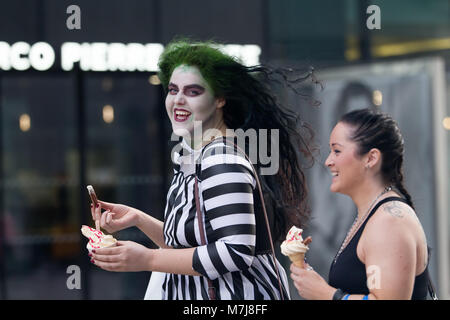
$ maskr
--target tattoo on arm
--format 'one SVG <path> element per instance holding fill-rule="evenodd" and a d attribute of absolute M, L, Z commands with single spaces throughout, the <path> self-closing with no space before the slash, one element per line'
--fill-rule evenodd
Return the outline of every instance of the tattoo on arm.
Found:
<path fill-rule="evenodd" d="M 388 212 L 391 216 L 398 217 L 398 218 L 402 218 L 406 215 L 402 212 L 402 209 L 397 201 L 394 201 L 390 202 L 385 205 L 384 206 L 384 211 Z"/>
<path fill-rule="evenodd" d="M 383 210 L 388 213 L 393 217 L 402 218 L 409 214 L 411 215 L 420 223 L 419 219 L 415 213 L 414 210 L 407 206 L 405 211 L 405 206 L 401 206 L 401 202 L 397 201 L 393 201 L 382 205 Z M 428 249 L 426 236 L 424 232 L 422 232 L 422 234 L 421 239 L 422 237 L 423 255 L 424 267 L 427 267 L 428 263 Z"/>

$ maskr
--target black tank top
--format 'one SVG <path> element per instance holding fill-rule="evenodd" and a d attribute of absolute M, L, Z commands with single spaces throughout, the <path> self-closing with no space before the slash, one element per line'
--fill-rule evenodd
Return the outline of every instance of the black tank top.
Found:
<path fill-rule="evenodd" d="M 341 253 L 335 262 L 332 263 L 329 274 L 329 283 L 332 287 L 339 288 L 345 292 L 351 294 L 369 294 L 369 290 L 367 286 L 367 282 L 366 267 L 359 259 L 357 255 L 357 247 L 359 240 L 367 222 L 380 206 L 385 203 L 391 201 L 400 201 L 408 204 L 405 199 L 397 197 L 389 197 L 380 201 L 371 211 L 368 217 L 345 248 Z M 414 287 L 411 300 L 425 300 L 427 296 L 428 276 L 428 264 L 423 273 L 415 277 Z"/>

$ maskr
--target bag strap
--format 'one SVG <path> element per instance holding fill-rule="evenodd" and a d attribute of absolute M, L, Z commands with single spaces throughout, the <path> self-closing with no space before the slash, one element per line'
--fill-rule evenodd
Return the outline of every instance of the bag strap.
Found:
<path fill-rule="evenodd" d="M 263 195 L 262 188 L 259 180 L 258 175 L 253 165 L 249 159 L 245 152 L 243 152 L 243 153 L 250 164 L 254 173 L 256 182 L 258 189 L 259 194 L 266 224 L 267 231 L 269 238 L 271 249 L 273 265 L 274 265 L 276 273 L 278 283 L 281 297 L 281 300 L 284 300 L 283 288 L 282 285 L 276 258 L 272 235 L 270 225 L 266 208 Z M 239 151 L 239 147 L 235 144 L 236 147 Z"/>
<path fill-rule="evenodd" d="M 433 301 L 434 300 L 439 300 L 436 293 L 433 283 L 430 276 L 429 278 L 428 276 L 428 290 L 430 295 Z"/>
<path fill-rule="evenodd" d="M 266 209 L 261 186 L 256 170 L 251 162 L 248 157 L 246 153 L 233 142 L 232 142 L 236 149 L 242 153 L 250 164 L 252 168 L 255 178 L 261 202 L 262 209 L 264 213 L 265 220 L 271 248 L 271 252 L 273 264 L 275 268 L 278 283 L 281 297 L 281 300 L 285 300 L 284 299 L 283 289 L 277 263 L 275 256 L 275 251 L 273 243 L 269 221 Z M 204 233 L 204 229 L 202 213 L 200 207 L 197 173 L 195 176 L 195 184 L 194 188 L 196 207 L 202 245 L 206 245 L 206 237 Z M 208 290 L 210 295 L 210 299 L 213 300 L 215 299 L 215 290 L 210 279 L 208 279 Z M 211 293 L 213 293 L 214 298 L 211 298 Z"/>
<path fill-rule="evenodd" d="M 197 175 L 195 175 L 195 182 L 194 186 L 195 200 L 196 205 L 197 217 L 199 227 L 201 244 L 206 246 L 206 239 L 204 226 L 203 222 L 203 218 L 202 211 L 200 205 L 199 197 L 198 180 Z M 210 279 L 206 277 L 206 278 L 208 282 L 208 293 L 210 300 L 216 300 L 215 289 Z"/>

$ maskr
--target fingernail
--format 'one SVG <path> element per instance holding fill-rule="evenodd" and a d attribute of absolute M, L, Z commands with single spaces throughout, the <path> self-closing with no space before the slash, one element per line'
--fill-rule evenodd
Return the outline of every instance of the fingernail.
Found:
<path fill-rule="evenodd" d="M 90 205 L 91 209 L 93 206 L 92 202 Z"/>
<path fill-rule="evenodd" d="M 96 253 L 96 251 L 94 250 L 91 251 L 94 253 Z"/>
<path fill-rule="evenodd" d="M 91 259 L 90 261 L 91 263 L 95 263 L 94 259 Z"/>
<path fill-rule="evenodd" d="M 91 257 L 92 257 L 92 253 L 89 253 L 88 256 Z"/>
<path fill-rule="evenodd" d="M 97 208 L 101 205 L 97 203 L 96 205 L 96 209 Z"/>

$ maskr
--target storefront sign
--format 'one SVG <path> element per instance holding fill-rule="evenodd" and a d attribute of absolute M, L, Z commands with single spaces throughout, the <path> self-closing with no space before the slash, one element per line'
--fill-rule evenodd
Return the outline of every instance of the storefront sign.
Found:
<path fill-rule="evenodd" d="M 66 42 L 61 45 L 60 52 L 60 68 L 65 71 L 73 70 L 77 64 L 82 71 L 119 71 L 123 72 L 130 71 L 153 72 L 158 71 L 157 63 L 160 55 L 164 49 L 163 44 L 153 43 L 148 44 L 132 43 L 108 43 L 100 42 L 88 43 Z M 24 42 L 18 42 L 11 44 L 0 41 L 0 70 L 12 70 L 25 71 L 30 69 L 34 69 L 40 71 L 46 71 L 55 66 L 56 60 L 55 51 L 51 45 L 45 42 L 39 42 L 32 44 Z M 256 45 L 236 45 L 232 44 L 219 47 L 225 52 L 240 59 L 246 65 L 255 65 L 259 64 L 259 57 L 261 53 L 261 48 Z"/>

